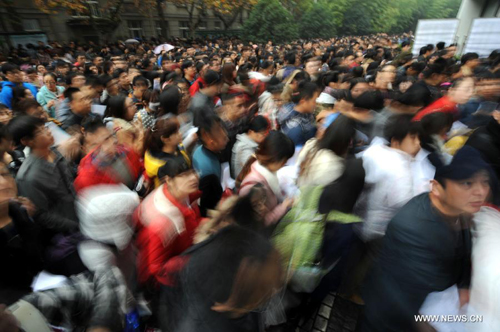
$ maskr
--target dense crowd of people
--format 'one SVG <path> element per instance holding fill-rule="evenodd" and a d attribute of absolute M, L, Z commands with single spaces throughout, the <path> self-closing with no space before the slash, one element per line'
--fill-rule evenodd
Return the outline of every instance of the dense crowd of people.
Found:
<path fill-rule="evenodd" d="M 155 42 L 119 43 L 103 46 L 76 43 L 20 46 L 1 58 L 0 107 L 0 255 L 0 302 L 11 307 L 0 309 L 0 331 L 232 331 L 292 331 L 312 316 L 330 292 L 363 306 L 358 331 L 423 331 L 431 325 L 414 320 L 417 314 L 480 314 L 485 321 L 473 325 L 473 331 L 499 331 L 498 290 L 500 215 L 500 50 L 484 59 L 472 52 L 458 56 L 456 45 L 435 44 L 422 47 L 417 57 L 411 53 L 412 37 L 382 35 L 303 41 L 283 45 L 246 43 L 235 39 L 179 41 L 168 51 L 156 49 Z"/>

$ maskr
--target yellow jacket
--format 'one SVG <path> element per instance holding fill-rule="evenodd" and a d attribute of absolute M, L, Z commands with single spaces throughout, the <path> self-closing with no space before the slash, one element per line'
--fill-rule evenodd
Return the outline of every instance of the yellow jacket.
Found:
<path fill-rule="evenodd" d="M 159 168 L 163 166 L 169 160 L 162 159 L 155 157 L 151 154 L 149 150 L 145 152 L 144 163 L 146 173 L 149 178 L 154 180 L 154 188 L 160 187 L 161 182 L 157 175 Z M 183 156 L 189 166 L 191 166 L 191 162 L 190 158 L 181 143 L 178 148 L 178 152 Z"/>

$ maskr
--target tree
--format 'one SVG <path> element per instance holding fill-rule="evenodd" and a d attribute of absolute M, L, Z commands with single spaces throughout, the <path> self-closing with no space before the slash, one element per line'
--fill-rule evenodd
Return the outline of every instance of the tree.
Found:
<path fill-rule="evenodd" d="M 121 20 L 120 14 L 124 0 L 108 0 L 105 6 L 98 7 L 101 14 L 99 18 L 94 16 L 90 3 L 86 0 L 34 0 L 35 6 L 40 10 L 48 14 L 54 14 L 58 12 L 64 11 L 71 15 L 79 14 L 84 17 L 88 17 L 88 23 L 97 34 L 99 41 L 102 39 L 102 34 L 106 35 L 106 39 L 109 39 L 110 35 L 118 26 Z"/>
<path fill-rule="evenodd" d="M 336 34 L 336 22 L 332 19 L 333 15 L 333 11 L 328 7 L 326 2 L 322 1 L 316 3 L 308 10 L 304 13 L 299 23 L 300 37 L 305 39 L 316 38 L 330 38 Z"/>
<path fill-rule="evenodd" d="M 278 0 L 260 0 L 252 10 L 249 17 L 243 26 L 245 38 L 254 42 L 264 43 L 270 40 L 276 43 L 280 43 L 290 41 L 298 38 L 298 28 L 292 16 L 281 4 Z"/>
<path fill-rule="evenodd" d="M 205 0 L 173 0 L 169 1 L 184 9 L 188 15 L 189 24 L 188 29 L 190 36 L 190 38 L 194 38 L 196 30 L 200 25 L 202 21 L 207 15 L 207 6 Z"/>
<path fill-rule="evenodd" d="M 227 31 L 236 20 L 241 13 L 245 10 L 250 10 L 257 2 L 257 0 L 205 0 L 208 8 L 212 10 L 214 16 L 221 20 L 224 26 L 224 30 Z"/>

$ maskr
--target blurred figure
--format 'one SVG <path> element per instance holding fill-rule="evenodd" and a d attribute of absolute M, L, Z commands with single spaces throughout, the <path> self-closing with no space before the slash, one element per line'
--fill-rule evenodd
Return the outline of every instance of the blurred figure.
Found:
<path fill-rule="evenodd" d="M 500 96 L 500 77 L 493 74 L 488 71 L 484 71 L 477 75 L 476 90 L 475 96 L 466 103 L 459 107 L 460 113 L 460 121 L 465 124 L 470 128 L 474 129 L 481 126 L 487 125 L 491 118 L 492 112 L 498 108 L 498 103 Z"/>
<path fill-rule="evenodd" d="M 100 184 L 123 184 L 130 189 L 134 189 L 138 179 L 143 170 L 143 165 L 139 156 L 134 151 L 127 147 L 122 145 L 118 145 L 115 133 L 110 130 L 99 120 L 95 120 L 93 124 L 88 124 L 85 126 L 87 135 L 92 133 L 98 146 L 88 153 L 80 162 L 78 170 L 78 174 L 74 182 L 74 186 L 77 193 L 86 188 Z"/>
<path fill-rule="evenodd" d="M 283 91 L 283 85 L 273 78 L 267 84 L 266 92 L 265 90 L 259 97 L 258 102 L 258 111 L 259 115 L 265 116 L 271 124 L 271 130 L 278 130 L 278 113 L 283 104 L 282 100 L 281 95 Z"/>
<path fill-rule="evenodd" d="M 180 126 L 179 121 L 171 113 L 157 119 L 152 129 L 146 133 L 144 151 L 145 151 L 144 162 L 147 176 L 154 182 L 154 188 L 160 186 L 162 179 L 158 177 L 158 170 L 169 161 L 173 160 L 177 160 L 191 166 L 191 160 L 184 148 L 182 144 L 182 136 L 179 130 Z"/>
<path fill-rule="evenodd" d="M 281 130 L 289 137 L 290 137 L 296 146 L 302 146 L 311 138 L 315 136 L 316 130 L 313 113 L 316 106 L 316 100 L 319 95 L 316 84 L 308 82 L 299 84 L 298 91 L 292 95 L 292 101 L 295 105 L 293 111 L 285 118 L 280 122 Z"/>
<path fill-rule="evenodd" d="M 214 209 L 222 196 L 222 191 L 221 181 L 222 177 L 221 164 L 219 158 L 220 154 L 225 148 L 228 142 L 228 137 L 227 132 L 221 119 L 215 115 L 210 115 L 208 109 L 206 115 L 202 116 L 202 120 L 198 135 L 202 144 L 196 148 L 193 154 L 192 160 L 194 169 L 199 173 L 200 179 L 200 189 L 202 193 L 200 204 L 201 214 L 205 217 L 208 209 Z"/>
<path fill-rule="evenodd" d="M 231 161 L 232 173 L 233 178 L 237 178 L 246 163 L 256 151 L 259 144 L 264 140 L 270 129 L 268 120 L 262 116 L 255 116 L 249 124 L 248 130 L 246 133 L 238 134 L 236 138 L 236 142 L 233 147 L 232 152 L 232 157 Z"/>
<path fill-rule="evenodd" d="M 474 85 L 475 87 L 474 79 L 469 77 L 461 78 L 454 81 L 451 86 L 449 90 L 447 95 L 439 99 L 417 113 L 414 118 L 414 121 L 419 121 L 428 114 L 435 112 L 445 112 L 452 113 L 455 119 L 458 119 L 459 114 L 457 106 L 463 104 L 467 103 L 474 93 Z"/>
<path fill-rule="evenodd" d="M 264 186 L 267 198 L 266 205 L 268 213 L 265 217 L 266 226 L 272 225 L 278 222 L 292 205 L 293 200 L 289 198 L 285 198 L 281 190 L 278 178 L 276 172 L 283 167 L 286 163 L 294 154 L 295 148 L 292 140 L 281 132 L 271 131 L 267 137 L 260 143 L 255 155 L 248 160 L 237 178 L 237 184 L 239 184 L 239 191 L 240 197 L 248 194 L 253 186 L 260 184 Z"/>
<path fill-rule="evenodd" d="M 207 240 L 185 252 L 182 258 L 186 263 L 180 271 L 172 276 L 175 281 L 174 287 L 164 287 L 162 291 L 162 306 L 160 312 L 162 330 L 175 332 L 188 331 L 212 331 L 228 332 L 239 331 L 264 332 L 264 321 L 263 312 L 268 301 L 283 286 L 283 273 L 277 252 L 266 238 L 249 228 L 236 225 L 231 225 L 224 228 Z"/>
<path fill-rule="evenodd" d="M 478 212 L 487 199 L 494 176 L 489 165 L 481 157 L 478 151 L 469 147 L 465 147 L 457 152 L 451 164 L 437 169 L 430 193 L 424 193 L 414 198 L 397 213 L 388 226 L 383 242 L 381 253 L 372 270 L 367 282 L 363 298 L 366 304 L 360 331 L 396 331 L 417 330 L 420 323 L 416 323 L 414 318 L 427 295 L 432 292 L 442 291 L 457 283 L 462 306 L 468 299 L 468 291 L 470 279 L 470 259 L 471 237 L 467 216 Z"/>
<path fill-rule="evenodd" d="M 195 170 L 183 163 L 172 160 L 164 165 L 160 170 L 160 178 L 165 177 L 165 183 L 150 194 L 141 204 L 134 213 L 134 221 L 138 234 L 136 238 L 138 250 L 138 282 L 142 287 L 147 298 L 152 301 L 155 310 L 158 298 L 158 290 L 161 285 L 173 286 L 172 281 L 169 277 L 169 268 L 175 269 L 175 265 L 168 265 L 172 258 L 179 255 L 192 245 L 195 231 L 202 219 L 196 201 L 199 196 L 198 191 L 199 178 Z"/>
<path fill-rule="evenodd" d="M 467 314 L 472 315 L 480 315 L 485 320 L 478 324 L 469 323 L 468 329 L 481 332 L 494 331 L 500 329 L 500 322 L 497 313 L 499 295 L 497 286 L 498 280 L 498 257 L 499 251 L 498 238 L 500 235 L 500 230 L 498 220 L 500 220 L 500 211 L 499 206 L 484 206 L 474 217 L 475 230 L 473 239 L 472 262 L 474 268 L 472 272 L 471 283 L 470 300 Z"/>
<path fill-rule="evenodd" d="M 37 95 L 37 100 L 44 109 L 49 115 L 50 117 L 55 118 L 56 116 L 56 104 L 62 96 L 64 92 L 64 87 L 58 86 L 56 85 L 57 79 L 54 73 L 48 73 L 43 76 L 44 87 L 42 87 Z"/>

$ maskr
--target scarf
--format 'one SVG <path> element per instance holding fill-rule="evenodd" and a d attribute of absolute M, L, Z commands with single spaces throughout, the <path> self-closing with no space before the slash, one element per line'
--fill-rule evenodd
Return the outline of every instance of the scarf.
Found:
<path fill-rule="evenodd" d="M 267 167 L 262 166 L 258 161 L 253 164 L 255 168 L 256 171 L 263 176 L 271 189 L 277 198 L 279 202 L 281 202 L 283 198 L 277 175 L 277 174 L 270 171 L 266 168 Z"/>

